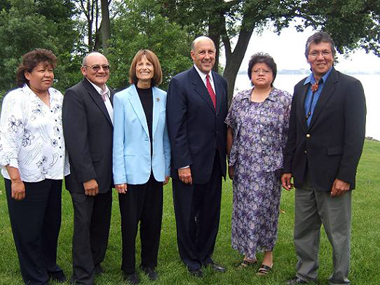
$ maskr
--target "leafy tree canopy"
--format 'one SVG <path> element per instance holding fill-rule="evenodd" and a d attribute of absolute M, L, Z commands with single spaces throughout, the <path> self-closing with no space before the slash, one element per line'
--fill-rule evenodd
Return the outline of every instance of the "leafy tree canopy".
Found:
<path fill-rule="evenodd" d="M 55 74 L 58 81 L 57 87 L 63 87 L 68 83 L 70 76 L 67 76 L 72 66 L 72 54 L 75 40 L 77 35 L 74 29 L 74 24 L 71 19 L 73 6 L 70 1 L 62 0 L 32 1 L 34 0 L 9 0 L 10 5 L 8 10 L 4 8 L 0 13 L 0 48 L 2 52 L 0 56 L 0 68 L 5 71 L 0 78 L 0 90 L 8 90 L 15 87 L 15 72 L 21 60 L 21 56 L 27 52 L 35 48 L 44 48 L 52 50 L 58 58 L 59 64 Z"/>
<path fill-rule="evenodd" d="M 371 51 L 380 57 L 380 1 L 376 0 L 275 0 L 271 1 L 257 0 L 216 0 L 212 2 L 204 0 L 186 0 L 182 1 L 170 0 L 159 0 L 162 8 L 161 13 L 180 25 L 192 35 L 207 34 L 214 40 L 216 44 L 221 43 L 224 48 L 226 56 L 226 64 L 223 75 L 229 84 L 229 94 L 230 98 L 233 92 L 235 79 L 248 46 L 249 41 L 254 30 L 259 31 L 265 28 L 267 23 L 273 23 L 278 33 L 295 19 L 301 19 L 301 24 L 297 26 L 298 32 L 310 26 L 317 30 L 324 30 L 330 33 L 335 42 L 340 53 L 345 53 L 358 48 L 364 48 L 367 52 Z"/>
<path fill-rule="evenodd" d="M 164 17 L 158 13 L 160 7 L 157 5 L 157 1 L 149 0 L 137 0 L 133 1 L 122 1 L 117 8 L 118 16 L 112 23 L 112 37 L 107 54 L 112 67 L 112 74 L 110 77 L 110 85 L 116 88 L 122 88 L 128 85 L 128 74 L 131 62 L 137 51 L 141 49 L 150 49 L 156 54 L 160 61 L 163 72 L 164 79 L 161 87 L 165 89 L 171 77 L 179 72 L 189 68 L 192 64 L 190 57 L 190 41 L 187 34 L 175 23 L 171 23 Z"/>
<path fill-rule="evenodd" d="M 0 90 L 7 90 L 13 87 L 16 68 L 23 54 L 37 47 L 50 49 L 58 56 L 59 64 L 55 73 L 57 80 L 56 87 L 63 90 L 81 80 L 80 63 L 86 51 L 94 49 L 103 51 L 110 60 L 112 68 L 111 72 L 110 85 L 119 88 L 125 87 L 127 83 L 129 66 L 135 53 L 140 49 L 147 48 L 155 52 L 160 60 L 165 78 L 163 88 L 166 88 L 169 79 L 177 73 L 190 67 L 192 62 L 189 55 L 190 43 L 196 36 L 204 34 L 210 36 L 216 44 L 218 52 L 223 47 L 226 57 L 226 65 L 222 73 L 229 85 L 229 96 L 232 96 L 236 76 L 247 49 L 252 33 L 265 29 L 268 23 L 272 24 L 278 33 L 295 19 L 299 19 L 297 28 L 300 32 L 307 27 L 330 32 L 340 53 L 346 53 L 355 49 L 361 48 L 380 56 L 380 0 L 374 0 L 216 0 L 212 1 L 200 0 L 121 0 L 115 1 L 107 0 L 0 0 L 0 68 L 4 71 L 0 79 Z M 107 25 L 102 27 L 104 21 Z"/>

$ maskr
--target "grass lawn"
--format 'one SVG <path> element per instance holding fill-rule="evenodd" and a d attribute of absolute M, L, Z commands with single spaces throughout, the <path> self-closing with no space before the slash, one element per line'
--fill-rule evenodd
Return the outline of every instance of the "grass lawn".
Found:
<path fill-rule="evenodd" d="M 217 262 L 227 267 L 228 271 L 224 273 L 216 273 L 208 269 L 204 271 L 204 277 L 200 279 L 190 276 L 179 258 L 176 241 L 176 232 L 171 189 L 170 185 L 166 186 L 164 193 L 164 213 L 158 265 L 159 280 L 152 283 L 154 284 L 284 284 L 286 280 L 294 276 L 296 260 L 293 243 L 294 205 L 294 191 L 289 192 L 283 191 L 279 227 L 279 235 L 274 254 L 274 272 L 268 276 L 258 278 L 255 274 L 259 266 L 242 270 L 235 270 L 235 265 L 243 258 L 230 246 L 232 199 L 232 188 L 231 181 L 227 180 L 223 186 L 223 192 L 220 228 L 213 258 Z M 359 166 L 357 180 L 357 189 L 353 193 L 353 211 L 351 249 L 351 266 L 350 279 L 353 284 L 380 284 L 380 271 L 376 260 L 380 257 L 380 201 L 379 197 L 380 179 L 380 142 L 366 141 L 363 155 Z M 9 285 L 23 284 L 20 272 L 9 221 L 3 180 L 1 178 L 0 187 L 0 284 Z M 121 244 L 120 217 L 116 190 L 113 194 L 113 208 L 112 221 L 108 251 L 103 266 L 106 273 L 96 279 L 96 284 L 122 284 L 122 274 L 120 269 L 121 257 Z M 63 195 L 63 212 L 58 251 L 58 263 L 69 277 L 72 271 L 71 266 L 71 244 L 73 221 L 71 197 L 65 189 Z M 332 265 L 332 255 L 331 248 L 325 234 L 322 233 L 320 252 L 320 266 L 317 284 L 328 284 L 327 279 L 331 273 Z M 145 275 L 141 273 L 141 284 L 152 284 Z M 139 237 L 137 247 L 137 268 L 140 262 Z M 263 255 L 258 254 L 260 260 Z"/>

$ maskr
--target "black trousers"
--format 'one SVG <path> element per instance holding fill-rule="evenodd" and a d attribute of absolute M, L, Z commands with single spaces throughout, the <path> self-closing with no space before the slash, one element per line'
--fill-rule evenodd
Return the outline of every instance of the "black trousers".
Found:
<path fill-rule="evenodd" d="M 110 188 L 110 191 L 93 196 L 88 196 L 83 193 L 71 193 L 74 210 L 74 232 L 72 244 L 73 266 L 73 273 L 71 281 L 77 284 L 86 284 L 90 285 L 94 284 L 95 271 L 95 267 L 100 265 L 104 259 L 108 243 L 111 216 L 112 200 L 112 192 Z"/>
<path fill-rule="evenodd" d="M 8 179 L 4 179 L 7 196 L 8 207 L 11 225 L 15 244 L 20 264 L 21 273 L 25 284 L 48 284 L 49 277 L 49 273 L 56 273 L 63 270 L 56 264 L 57 250 L 57 245 L 61 222 L 61 204 L 62 180 L 51 180 L 47 179 L 40 182 L 32 183 L 24 182 L 25 188 L 25 199 L 18 201 L 11 197 L 11 181 Z"/>
<path fill-rule="evenodd" d="M 121 268 L 124 273 L 130 274 L 135 272 L 135 244 L 139 221 L 140 223 L 141 255 L 141 266 L 156 268 L 157 264 L 157 260 L 159 245 L 162 219 L 163 197 L 163 182 L 156 182 L 152 173 L 147 183 L 140 185 L 127 185 L 127 194 L 119 194 L 119 202 L 121 217 L 122 243 L 122 264 Z"/>
<path fill-rule="evenodd" d="M 177 239 L 180 256 L 182 260 L 190 270 L 198 269 L 202 266 L 212 262 L 211 258 L 214 248 L 219 226 L 222 182 L 222 174 L 218 152 L 216 152 L 211 177 L 209 181 L 205 184 L 186 184 L 177 179 L 173 179 L 173 196 L 176 220 L 177 232 Z"/>

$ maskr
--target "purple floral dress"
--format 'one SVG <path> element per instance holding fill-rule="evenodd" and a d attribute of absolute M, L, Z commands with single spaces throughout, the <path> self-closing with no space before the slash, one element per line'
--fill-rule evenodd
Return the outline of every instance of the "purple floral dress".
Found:
<path fill-rule="evenodd" d="M 251 259 L 256 259 L 256 251 L 272 251 L 277 238 L 277 230 L 281 192 L 281 185 L 279 176 L 283 161 L 283 149 L 286 143 L 292 97 L 288 92 L 280 90 L 274 88 L 265 101 L 259 103 L 250 101 L 252 89 L 240 92 L 234 96 L 229 112 L 226 119 L 226 123 L 233 131 L 233 143 L 228 164 L 235 167 L 233 185 L 232 243 L 232 247 Z"/>

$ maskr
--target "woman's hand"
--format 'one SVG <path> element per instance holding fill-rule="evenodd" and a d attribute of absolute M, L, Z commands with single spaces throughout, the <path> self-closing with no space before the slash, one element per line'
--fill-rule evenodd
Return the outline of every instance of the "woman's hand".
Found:
<path fill-rule="evenodd" d="M 11 197 L 16 200 L 23 200 L 25 197 L 25 186 L 21 178 L 18 168 L 13 167 L 8 165 L 5 166 L 11 181 Z"/>
<path fill-rule="evenodd" d="M 166 176 L 165 178 L 165 182 L 164 180 L 163 185 L 169 184 L 168 183 L 170 179 L 170 176 Z"/>
<path fill-rule="evenodd" d="M 127 192 L 127 184 L 125 183 L 121 184 L 115 184 L 115 188 L 118 192 L 120 194 L 126 194 Z"/>
<path fill-rule="evenodd" d="M 234 176 L 234 166 L 229 166 L 228 169 L 228 174 L 230 179 L 233 180 Z"/>
<path fill-rule="evenodd" d="M 25 197 L 25 186 L 22 180 L 12 180 L 11 185 L 11 197 L 16 200 L 23 200 Z"/>
<path fill-rule="evenodd" d="M 285 190 L 290 191 L 293 187 L 293 183 L 291 182 L 292 178 L 292 174 L 290 173 L 283 173 L 281 177 L 282 186 Z"/>

